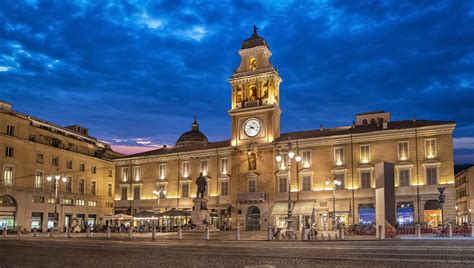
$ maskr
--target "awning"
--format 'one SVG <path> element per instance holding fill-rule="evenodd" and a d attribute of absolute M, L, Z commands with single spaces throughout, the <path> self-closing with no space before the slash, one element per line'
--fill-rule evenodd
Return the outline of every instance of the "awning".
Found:
<path fill-rule="evenodd" d="M 287 215 L 288 213 L 288 203 L 284 202 L 278 202 L 274 204 L 272 211 L 272 215 Z"/>
<path fill-rule="evenodd" d="M 157 219 L 159 217 L 159 213 L 154 211 L 146 210 L 145 211 L 141 211 L 137 213 L 133 216 L 134 219 L 138 219 L 142 220 L 149 219 Z"/>
<path fill-rule="evenodd" d="M 116 214 L 112 216 L 112 215 L 105 216 L 105 219 L 108 220 L 112 219 L 113 220 L 132 220 L 133 218 L 132 216 L 125 214 Z"/>
<path fill-rule="evenodd" d="M 161 215 L 159 216 L 166 217 L 179 217 L 190 216 L 191 212 L 189 211 L 179 210 L 171 209 L 173 210 L 169 210 L 159 214 Z"/>
<path fill-rule="evenodd" d="M 304 202 L 296 202 L 293 209 L 292 214 L 295 215 L 311 215 L 313 211 L 314 206 L 314 202 L 312 201 L 308 201 Z"/>
<path fill-rule="evenodd" d="M 437 210 L 441 209 L 441 208 L 440 204 L 438 200 L 429 200 L 425 203 L 424 210 Z"/>

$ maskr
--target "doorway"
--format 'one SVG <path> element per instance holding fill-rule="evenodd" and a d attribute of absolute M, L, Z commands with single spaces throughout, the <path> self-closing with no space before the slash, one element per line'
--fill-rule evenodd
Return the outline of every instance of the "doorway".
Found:
<path fill-rule="evenodd" d="M 258 208 L 255 206 L 250 206 L 247 211 L 246 224 L 246 230 L 249 231 L 255 231 L 260 230 L 261 221 L 260 212 L 259 208 Z"/>

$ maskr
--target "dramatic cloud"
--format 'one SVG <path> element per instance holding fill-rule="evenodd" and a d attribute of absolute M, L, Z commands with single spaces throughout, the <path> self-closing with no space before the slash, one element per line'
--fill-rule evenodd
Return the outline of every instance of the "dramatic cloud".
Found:
<path fill-rule="evenodd" d="M 212 140 L 229 139 L 230 121 L 227 112 L 230 106 L 230 90 L 227 80 L 239 63 L 238 51 L 241 41 L 249 37 L 255 23 L 259 28 L 259 34 L 266 38 L 273 53 L 272 60 L 284 81 L 281 88 L 282 132 L 318 128 L 320 124 L 327 126 L 350 125 L 356 113 L 379 109 L 391 111 L 394 120 L 411 118 L 414 113 L 420 119 L 457 120 L 455 153 L 457 162 L 474 162 L 474 148 L 468 140 L 474 138 L 474 28 L 474 6 L 471 1 L 216 1 L 209 5 L 188 1 L 144 1 L 108 2 L 83 0 L 79 1 L 0 1 L 0 98 L 13 103 L 15 109 L 64 125 L 76 123 L 90 127 L 92 135 L 120 146 L 156 148 L 162 144 L 174 144 L 181 133 L 190 129 L 193 116 L 197 114 L 201 130 Z"/>

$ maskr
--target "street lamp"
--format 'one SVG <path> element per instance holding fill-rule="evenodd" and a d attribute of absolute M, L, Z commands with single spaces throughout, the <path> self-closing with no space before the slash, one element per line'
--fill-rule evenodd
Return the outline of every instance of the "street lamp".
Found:
<path fill-rule="evenodd" d="M 290 239 L 294 237 L 294 231 L 292 225 L 292 216 L 291 193 L 291 167 L 293 159 L 297 164 L 302 161 L 302 157 L 295 152 L 290 140 L 288 140 L 288 144 L 277 149 L 278 153 L 275 158 L 278 163 L 280 163 L 286 159 L 287 176 L 288 192 L 288 206 L 287 225 L 286 236 Z"/>
<path fill-rule="evenodd" d="M 471 214 L 472 210 L 470 207 L 468 210 L 468 222 L 470 225 L 471 221 Z"/>
<path fill-rule="evenodd" d="M 336 199 L 335 200 L 336 189 L 338 185 L 339 187 L 342 183 L 339 179 L 338 180 L 334 174 L 333 173 L 332 189 L 333 187 L 333 230 L 336 230 L 336 210 L 335 205 Z M 331 184 L 330 179 L 331 178 L 327 177 L 325 182 L 326 186 L 330 186 Z"/>
<path fill-rule="evenodd" d="M 67 178 L 64 176 L 62 176 L 57 174 L 55 175 L 48 175 L 46 178 L 48 182 L 54 181 L 54 199 L 55 209 L 54 214 L 55 212 L 55 217 L 54 226 L 52 227 L 57 227 L 59 219 L 59 216 L 57 210 L 58 199 L 58 195 L 59 181 L 62 180 L 62 182 L 66 183 L 67 182 Z"/>

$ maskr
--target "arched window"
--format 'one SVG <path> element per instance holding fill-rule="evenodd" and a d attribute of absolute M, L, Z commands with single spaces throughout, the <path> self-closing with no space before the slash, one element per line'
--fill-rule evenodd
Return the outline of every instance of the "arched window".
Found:
<path fill-rule="evenodd" d="M 376 124 L 376 121 L 373 117 L 370 122 L 372 123 L 370 124 Z"/>
<path fill-rule="evenodd" d="M 251 57 L 250 60 L 250 70 L 256 70 L 257 68 L 257 62 L 255 58 L 253 57 Z"/>
<path fill-rule="evenodd" d="M 362 122 L 363 125 L 367 125 L 368 124 L 368 120 L 366 119 L 365 118 Z"/>

